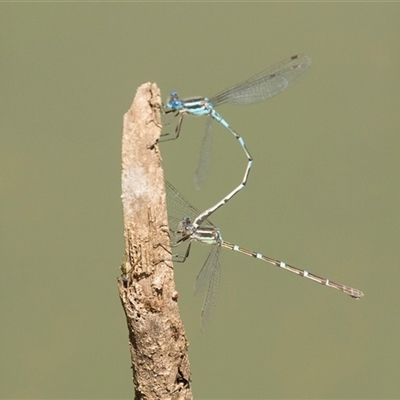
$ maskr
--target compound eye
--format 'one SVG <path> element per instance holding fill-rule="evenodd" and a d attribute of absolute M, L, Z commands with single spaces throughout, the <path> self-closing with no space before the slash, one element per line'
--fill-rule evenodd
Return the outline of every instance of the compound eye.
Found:
<path fill-rule="evenodd" d="M 166 104 L 166 107 L 174 110 L 178 110 L 182 108 L 182 103 L 177 92 L 171 92 L 168 100 Z"/>

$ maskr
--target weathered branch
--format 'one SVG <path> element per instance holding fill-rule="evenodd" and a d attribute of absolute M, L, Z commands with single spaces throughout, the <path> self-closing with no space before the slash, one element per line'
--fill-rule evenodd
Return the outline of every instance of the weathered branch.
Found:
<path fill-rule="evenodd" d="M 124 218 L 125 258 L 121 267 L 123 274 L 118 281 L 119 294 L 126 316 L 129 333 L 129 342 L 135 390 L 135 399 L 192 399 L 190 380 L 191 380 L 188 353 L 188 343 L 178 311 L 177 300 L 178 296 L 173 279 L 173 267 L 170 253 L 163 172 L 161 166 L 161 159 L 156 142 L 160 134 L 160 92 L 156 85 L 148 83 L 138 89 L 133 104 L 124 117 L 122 145 L 122 197 Z"/>

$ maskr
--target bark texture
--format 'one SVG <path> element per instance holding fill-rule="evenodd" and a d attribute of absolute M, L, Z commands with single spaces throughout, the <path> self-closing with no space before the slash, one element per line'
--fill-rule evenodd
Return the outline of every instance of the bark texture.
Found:
<path fill-rule="evenodd" d="M 156 142 L 161 132 L 160 117 L 161 103 L 159 90 L 155 84 L 146 83 L 138 89 L 132 105 L 124 117 L 122 144 L 122 197 L 124 220 L 125 256 L 121 268 L 123 274 L 118 280 L 119 295 L 126 317 L 129 334 L 129 343 L 136 399 L 192 399 L 190 386 L 191 378 L 188 354 L 188 343 L 179 314 L 177 302 L 178 297 L 173 278 L 173 266 L 170 253 L 163 170 L 161 166 L 161 157 Z"/>

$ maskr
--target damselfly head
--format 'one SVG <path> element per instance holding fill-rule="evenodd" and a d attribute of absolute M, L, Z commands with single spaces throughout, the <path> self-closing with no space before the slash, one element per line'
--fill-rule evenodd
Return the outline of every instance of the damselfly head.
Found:
<path fill-rule="evenodd" d="M 179 233 L 183 236 L 191 235 L 193 231 L 193 226 L 192 224 L 189 216 L 185 216 L 180 222 L 178 226 L 178 233 Z"/>
<path fill-rule="evenodd" d="M 177 92 L 173 91 L 175 92 L 171 92 L 169 97 L 166 103 L 165 107 L 172 110 L 180 110 L 182 107 L 182 103 Z"/>

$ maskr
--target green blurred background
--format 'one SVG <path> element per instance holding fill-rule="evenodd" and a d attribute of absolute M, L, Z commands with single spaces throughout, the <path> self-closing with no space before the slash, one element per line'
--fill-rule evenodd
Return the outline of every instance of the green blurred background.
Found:
<path fill-rule="evenodd" d="M 200 334 L 199 324 L 202 299 L 193 296 L 193 283 L 209 249 L 205 246 L 194 246 L 188 262 L 174 266 L 180 309 L 189 339 L 194 396 L 198 398 L 399 398 L 399 273 L 399 203 L 400 5 L 371 3 L 66 3 L 6 4 L 0 5 L 1 83 L 0 193 L 1 197 L 1 317 L 0 398 L 133 398 L 126 321 L 118 298 L 116 280 L 123 251 L 123 226 L 120 193 L 120 159 L 122 119 L 139 85 L 149 81 L 159 84 L 164 101 L 172 89 L 184 96 L 198 95 L 210 96 L 292 55 L 302 53 L 310 55 L 313 63 L 308 78 L 267 102 L 244 107 L 224 106 L 217 110 L 242 134 L 255 161 L 247 188 L 211 218 L 227 240 L 364 291 L 361 302 L 234 252 L 222 251 L 223 276 L 219 301 L 207 334 Z M 160 145 L 166 177 L 201 211 L 214 203 L 240 183 L 247 161 L 230 133 L 216 124 L 211 171 L 201 192 L 194 189 L 193 178 L 206 119 L 186 118 L 180 140 Z"/>

